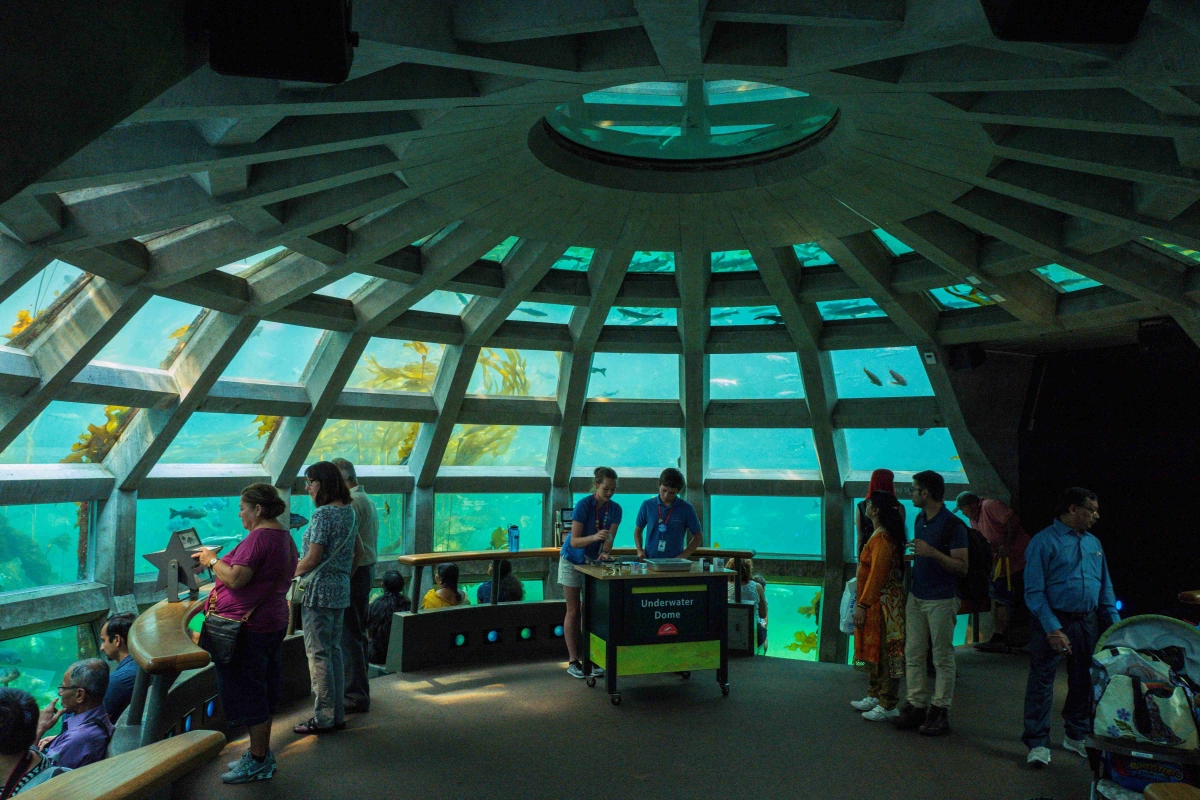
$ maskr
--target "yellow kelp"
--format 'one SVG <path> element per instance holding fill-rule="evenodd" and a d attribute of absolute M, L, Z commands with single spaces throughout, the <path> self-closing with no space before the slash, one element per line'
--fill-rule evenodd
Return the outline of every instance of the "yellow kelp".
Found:
<path fill-rule="evenodd" d="M 816 650 L 818 643 L 818 634 L 814 632 L 795 631 L 794 636 L 795 641 L 785 646 L 785 649 L 795 652 L 808 653 Z"/>
<path fill-rule="evenodd" d="M 819 613 L 822 592 L 818 591 L 813 597 L 811 605 L 805 606 L 800 606 L 798 609 L 798 613 L 803 616 L 814 617 Z"/>
<path fill-rule="evenodd" d="M 128 407 L 111 405 L 104 408 L 106 420 L 102 426 L 88 424 L 87 429 L 71 447 L 71 453 L 61 460 L 65 463 L 100 463 L 108 454 L 132 418 L 134 409 Z"/>

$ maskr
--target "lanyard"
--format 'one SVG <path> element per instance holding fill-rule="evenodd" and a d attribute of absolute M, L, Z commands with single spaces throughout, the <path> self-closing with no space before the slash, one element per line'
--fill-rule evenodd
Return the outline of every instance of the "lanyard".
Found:
<path fill-rule="evenodd" d="M 32 752 L 27 750 L 22 758 L 13 769 L 0 793 L 0 798 L 8 798 L 12 796 L 15 790 L 17 785 L 25 775 L 32 761 Z"/>
<path fill-rule="evenodd" d="M 667 514 L 665 520 L 663 519 L 662 511 L 664 507 L 660 500 L 657 502 L 658 520 L 658 524 L 661 526 L 665 524 L 669 524 L 670 519 L 676 507 L 673 505 L 667 509 Z"/>
<path fill-rule="evenodd" d="M 606 501 L 602 506 L 598 504 L 595 507 L 595 523 L 596 531 L 599 532 L 607 528 L 607 524 L 609 515 L 609 501 Z M 601 523 L 601 509 L 604 509 L 604 524 Z"/>

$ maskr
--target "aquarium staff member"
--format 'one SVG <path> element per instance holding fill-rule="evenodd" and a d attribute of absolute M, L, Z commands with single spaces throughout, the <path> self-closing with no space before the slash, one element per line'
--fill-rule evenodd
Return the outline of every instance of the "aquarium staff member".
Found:
<path fill-rule="evenodd" d="M 658 496 L 645 501 L 641 506 L 636 518 L 634 533 L 634 542 L 639 558 L 688 558 L 702 543 L 702 531 L 700 522 L 693 505 L 677 497 L 683 486 L 683 474 L 676 468 L 667 468 L 660 475 Z M 648 540 L 644 548 L 642 534 L 648 527 L 649 531 Z"/>

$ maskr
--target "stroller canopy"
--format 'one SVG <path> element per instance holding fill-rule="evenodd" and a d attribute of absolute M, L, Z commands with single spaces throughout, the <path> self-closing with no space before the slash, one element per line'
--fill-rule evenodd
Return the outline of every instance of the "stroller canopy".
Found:
<path fill-rule="evenodd" d="M 1200 630 L 1185 621 L 1160 615 L 1140 615 L 1123 620 L 1109 628 L 1100 638 L 1096 647 L 1096 653 L 1107 647 L 1124 647 L 1142 650 L 1159 650 L 1171 647 L 1180 647 L 1183 651 L 1187 677 L 1196 683 L 1200 683 Z"/>

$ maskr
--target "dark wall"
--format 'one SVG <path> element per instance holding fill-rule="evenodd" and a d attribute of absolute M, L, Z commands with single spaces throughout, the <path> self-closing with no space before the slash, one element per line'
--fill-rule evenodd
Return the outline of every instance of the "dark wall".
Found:
<path fill-rule="evenodd" d="M 1188 341 L 1146 348 L 1139 345 L 1043 356 L 1035 364 L 1019 436 L 1021 516 L 1031 535 L 1051 523 L 1057 494 L 1067 486 L 1083 486 L 1099 494 L 1101 518 L 1093 530 L 1104 545 L 1117 597 L 1123 604 L 1122 616 L 1140 613 L 1168 613 L 1183 616 L 1196 615 L 1200 608 L 1180 606 L 1175 597 L 1182 590 L 1200 589 L 1200 527 L 1192 521 L 1200 493 L 1197 459 L 1200 454 L 1200 351 Z"/>

